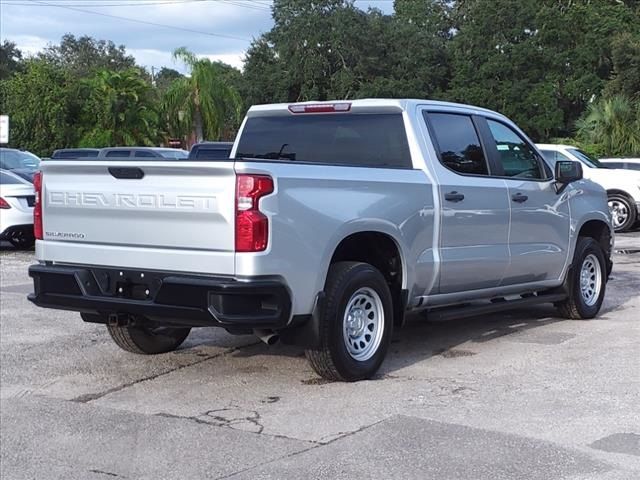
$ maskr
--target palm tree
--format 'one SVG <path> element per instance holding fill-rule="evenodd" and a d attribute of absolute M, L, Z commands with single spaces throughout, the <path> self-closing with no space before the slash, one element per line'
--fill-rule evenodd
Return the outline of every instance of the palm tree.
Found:
<path fill-rule="evenodd" d="M 153 107 L 152 91 L 151 87 L 145 80 L 139 70 L 133 68 L 120 72 L 105 70 L 99 71 L 93 78 L 85 82 L 90 91 L 86 113 L 87 117 L 87 124 L 93 125 L 92 129 L 85 134 L 81 142 L 83 145 L 98 146 L 129 145 L 154 145 L 158 135 L 157 128 L 158 117 Z"/>
<path fill-rule="evenodd" d="M 215 140 L 221 138 L 225 130 L 225 122 L 238 123 L 241 115 L 242 102 L 236 90 L 226 82 L 223 75 L 222 64 L 205 59 L 200 59 L 184 47 L 175 50 L 173 54 L 174 58 L 183 62 L 189 72 L 188 76 L 177 79 L 171 84 L 164 97 L 163 108 L 167 117 L 170 133 L 175 136 L 181 136 L 194 133 L 197 141 L 201 141 L 205 139 Z"/>
<path fill-rule="evenodd" d="M 584 116 L 576 124 L 579 137 L 587 143 L 596 144 L 608 155 L 635 155 L 640 154 L 640 101 L 633 101 L 627 97 L 618 95 L 610 98 L 604 98 L 594 103 L 590 104 Z"/>

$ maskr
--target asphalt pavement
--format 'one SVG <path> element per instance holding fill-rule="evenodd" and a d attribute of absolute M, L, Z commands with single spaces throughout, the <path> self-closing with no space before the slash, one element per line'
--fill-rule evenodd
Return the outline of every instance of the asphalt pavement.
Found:
<path fill-rule="evenodd" d="M 588 322 L 559 319 L 550 305 L 438 324 L 416 317 L 395 335 L 389 356 L 376 379 L 351 384 L 326 382 L 311 372 L 301 349 L 279 345 L 268 347 L 251 336 L 233 336 L 216 329 L 194 329 L 181 350 L 149 358 L 119 351 L 102 326 L 83 323 L 76 313 L 39 309 L 25 300 L 32 287 L 26 272 L 34 254 L 0 247 L 0 478 L 5 479 L 265 479 L 368 478 L 439 479 L 639 480 L 640 472 L 640 232 L 617 236 L 614 269 L 600 316 Z"/>

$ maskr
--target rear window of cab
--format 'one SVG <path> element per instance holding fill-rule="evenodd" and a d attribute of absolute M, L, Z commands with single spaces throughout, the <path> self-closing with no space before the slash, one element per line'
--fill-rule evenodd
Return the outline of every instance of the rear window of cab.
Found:
<path fill-rule="evenodd" d="M 247 159 L 261 159 L 348 166 L 360 166 L 390 168 L 413 168 L 402 114 L 372 114 L 338 113 L 336 114 L 309 114 L 250 117 L 247 121 L 239 141 L 236 157 Z"/>

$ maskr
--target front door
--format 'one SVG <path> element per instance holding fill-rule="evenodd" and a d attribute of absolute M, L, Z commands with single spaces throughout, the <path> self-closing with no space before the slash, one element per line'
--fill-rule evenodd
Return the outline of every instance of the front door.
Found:
<path fill-rule="evenodd" d="M 566 194 L 557 194 L 553 180 L 551 170 L 537 152 L 523 137 L 507 124 L 491 119 L 485 119 L 493 141 L 486 142 L 497 163 L 497 170 L 501 169 L 508 188 L 508 194 L 511 207 L 511 224 L 509 238 L 510 262 L 502 284 L 509 285 L 559 279 L 567 257 L 570 224 L 568 198 Z"/>
<path fill-rule="evenodd" d="M 476 118 L 470 115 L 446 112 L 428 111 L 424 115 L 438 158 L 432 160 L 432 168 L 438 179 L 441 210 L 439 293 L 450 293 L 495 287 L 500 284 L 508 266 L 509 255 L 508 246 L 510 203 L 505 179 L 492 178 L 486 155 L 477 130 Z"/>

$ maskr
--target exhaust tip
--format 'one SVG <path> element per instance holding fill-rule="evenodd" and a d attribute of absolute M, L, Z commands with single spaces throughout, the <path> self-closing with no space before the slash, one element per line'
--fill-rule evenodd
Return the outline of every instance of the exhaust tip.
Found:
<path fill-rule="evenodd" d="M 269 346 L 276 344 L 279 340 L 279 335 L 273 331 L 265 330 L 254 330 L 254 334 L 264 343 Z"/>

